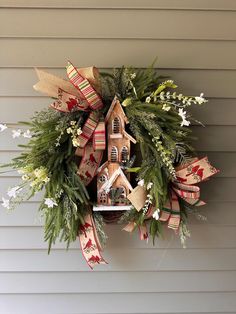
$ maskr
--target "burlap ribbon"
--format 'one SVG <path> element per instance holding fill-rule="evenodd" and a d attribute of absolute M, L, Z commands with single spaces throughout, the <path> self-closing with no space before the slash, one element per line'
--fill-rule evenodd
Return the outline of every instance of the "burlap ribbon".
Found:
<path fill-rule="evenodd" d="M 196 158 L 190 163 L 176 170 L 177 180 L 172 183 L 170 199 L 167 202 L 164 207 L 161 211 L 160 217 L 160 221 L 168 221 L 168 227 L 174 230 L 178 230 L 181 218 L 180 213 L 179 197 L 183 199 L 186 203 L 192 206 L 201 206 L 206 203 L 200 200 L 200 188 L 201 187 L 194 185 L 198 183 L 206 180 L 210 177 L 218 172 L 218 170 L 212 166 L 210 164 L 207 157 L 200 159 Z"/>
<path fill-rule="evenodd" d="M 169 199 L 161 211 L 159 220 L 168 222 L 168 227 L 176 231 L 178 230 L 181 220 L 179 198 L 181 198 L 188 204 L 192 206 L 200 206 L 206 203 L 200 200 L 200 187 L 194 185 L 207 179 L 219 171 L 210 164 L 207 157 L 200 159 L 196 158 L 192 160 L 192 162 L 180 168 L 176 169 L 177 180 L 172 183 Z M 140 211 L 143 207 L 145 203 L 147 192 L 144 187 L 137 186 L 128 196 L 128 198 L 136 209 Z M 148 237 L 147 227 L 145 222 L 141 226 L 137 226 L 135 222 L 132 221 L 122 229 L 130 233 L 137 227 L 138 227 L 141 240 L 146 240 Z M 145 220 L 151 218 L 156 209 L 154 205 L 150 205 L 148 210 L 145 216 Z"/>
<path fill-rule="evenodd" d="M 83 255 L 87 262 L 87 263 L 91 269 L 97 264 L 107 264 L 107 263 L 103 258 L 101 255 L 101 247 L 94 223 L 94 221 L 90 213 L 85 217 L 84 224 L 80 226 L 79 233 L 79 237 L 81 248 Z"/>
<path fill-rule="evenodd" d="M 80 110 L 88 112 L 88 117 L 82 129 L 82 133 L 78 137 L 78 141 L 80 145 L 79 149 L 77 149 L 76 154 L 83 157 L 78 169 L 78 173 L 85 185 L 89 184 L 95 175 L 100 163 L 106 146 L 105 131 L 105 122 L 98 110 L 103 108 L 103 104 L 98 92 L 99 91 L 98 78 L 98 70 L 94 67 L 78 69 L 73 66 L 72 63 L 68 62 L 67 69 L 67 74 L 69 81 L 60 78 L 38 69 L 36 71 L 40 81 L 34 85 L 34 89 L 54 98 L 56 99 L 51 105 L 52 108 L 62 112 L 69 112 L 73 110 Z"/>
<path fill-rule="evenodd" d="M 144 221 L 142 225 L 137 226 L 137 224 L 133 221 L 132 221 L 126 225 L 123 229 L 125 231 L 129 232 L 129 233 L 133 232 L 136 227 L 138 228 L 139 236 L 140 240 L 144 240 L 148 241 L 149 237 L 147 225 L 145 221 Z M 147 219 L 151 218 L 155 210 L 155 208 L 154 206 L 150 206 L 146 214 L 145 215 L 145 219 Z"/>
<path fill-rule="evenodd" d="M 36 71 L 40 81 L 34 85 L 34 89 L 56 99 L 50 106 L 54 109 L 65 113 L 76 110 L 80 110 L 88 112 L 88 117 L 82 128 L 82 132 L 78 137 L 79 147 L 76 151 L 76 155 L 83 156 L 78 168 L 78 172 L 84 184 L 88 185 L 94 177 L 102 159 L 103 152 L 106 146 L 105 129 L 105 123 L 103 118 L 98 110 L 102 109 L 103 105 L 101 98 L 99 95 L 98 70 L 94 67 L 78 69 L 73 66 L 72 63 L 68 62 L 67 69 L 67 74 L 69 81 L 60 78 L 38 69 Z M 101 249 L 96 232 L 96 230 L 91 213 L 85 217 L 85 223 L 80 227 L 79 237 L 83 254 L 88 264 L 92 269 L 95 264 L 105 263 L 100 253 Z"/>

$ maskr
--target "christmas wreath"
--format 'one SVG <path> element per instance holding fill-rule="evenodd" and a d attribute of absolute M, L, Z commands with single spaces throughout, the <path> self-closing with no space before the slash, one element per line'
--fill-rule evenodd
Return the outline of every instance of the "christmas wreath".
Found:
<path fill-rule="evenodd" d="M 22 179 L 18 186 L 9 188 L 7 198 L 2 197 L 2 205 L 10 210 L 21 202 L 29 199 L 43 189 L 44 197 L 39 208 L 44 218 L 45 239 L 49 245 L 49 250 L 58 238 L 67 242 L 67 246 L 79 236 L 83 254 L 89 266 L 105 262 L 101 255 L 101 248 L 105 243 L 106 235 L 103 229 L 104 223 L 111 222 L 125 223 L 124 230 L 131 232 L 135 229 L 139 230 L 141 240 L 148 239 L 149 235 L 154 239 L 162 234 L 163 226 L 173 229 L 183 243 L 188 235 L 187 218 L 189 213 L 196 213 L 199 206 L 205 204 L 200 199 L 200 189 L 196 184 L 205 180 L 218 171 L 209 164 L 207 157 L 198 159 L 192 147 L 193 138 L 189 127 L 192 121 L 200 123 L 192 118 L 188 111 L 189 106 L 202 105 L 208 101 L 202 96 L 186 96 L 175 91 L 177 85 L 169 78 L 159 76 L 153 66 L 146 69 L 136 69 L 128 66 L 116 69 L 111 73 L 99 73 L 95 67 L 78 69 L 69 62 L 67 68 L 68 81 L 37 69 L 39 81 L 33 88 L 53 98 L 53 102 L 48 109 L 35 113 L 30 122 L 24 123 L 26 130 L 12 130 L 12 136 L 29 138 L 27 145 L 19 145 L 24 151 L 7 165 L 21 173 Z M 0 123 L 0 131 L 4 131 L 8 126 Z"/>

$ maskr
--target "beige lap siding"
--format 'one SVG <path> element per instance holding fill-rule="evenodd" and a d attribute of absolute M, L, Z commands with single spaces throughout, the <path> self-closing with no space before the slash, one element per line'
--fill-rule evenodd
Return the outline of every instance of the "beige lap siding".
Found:
<path fill-rule="evenodd" d="M 1 208 L 0 213 L 0 312 L 6 314 L 42 313 L 47 314 L 111 313 L 208 314 L 236 313 L 236 169 L 235 165 L 236 153 L 236 5 L 234 0 L 178 0 L 149 0 L 145 1 L 119 0 L 77 0 L 54 0 L 0 0 L 0 122 L 15 124 L 20 120 L 27 120 L 34 112 L 47 106 L 51 100 L 33 91 L 32 86 L 37 80 L 33 67 L 41 67 L 63 77 L 66 75 L 65 68 L 68 58 L 79 67 L 93 65 L 108 70 L 115 66 L 126 64 L 143 67 L 148 65 L 158 56 L 157 64 L 160 74 L 168 74 L 176 79 L 181 92 L 192 95 L 204 92 L 211 102 L 199 108 L 192 108 L 195 117 L 203 122 L 207 128 L 193 126 L 194 132 L 199 138 L 195 145 L 202 156 L 208 153 L 210 161 L 222 171 L 207 183 L 202 185 L 202 198 L 209 203 L 200 212 L 208 217 L 206 223 L 190 218 L 191 238 L 188 242 L 187 249 L 183 250 L 178 239 L 168 230 L 164 240 L 157 241 L 156 246 L 139 241 L 137 233 L 132 236 L 120 230 L 121 226 L 108 226 L 109 241 L 104 256 L 111 263 L 96 268 L 92 273 L 81 256 L 78 242 L 74 243 L 68 253 L 62 244 L 57 242 L 50 256 L 47 255 L 47 244 L 43 242 L 43 222 L 36 211 L 41 195 L 21 205 L 15 212 L 8 213 Z M 0 162 L 7 162 L 20 150 L 7 132 L 0 135 Z M 18 173 L 0 174 L 0 198 L 8 188 L 18 181 Z"/>

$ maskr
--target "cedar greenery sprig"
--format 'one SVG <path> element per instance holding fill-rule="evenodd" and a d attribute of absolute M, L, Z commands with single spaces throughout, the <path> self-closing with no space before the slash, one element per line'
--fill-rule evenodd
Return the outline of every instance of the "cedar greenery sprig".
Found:
<path fill-rule="evenodd" d="M 175 172 L 174 168 L 180 164 L 187 163 L 194 153 L 194 151 L 190 144 L 193 139 L 190 128 L 184 127 L 189 125 L 187 113 L 179 108 L 184 108 L 193 104 L 201 104 L 206 102 L 202 94 L 198 97 L 190 97 L 179 94 L 170 92 L 171 88 L 176 90 L 177 86 L 172 80 L 168 80 L 160 82 L 160 78 L 152 66 L 145 70 L 141 69 L 127 68 L 116 69 L 112 85 L 121 101 L 130 124 L 130 128 L 140 146 L 140 150 L 142 157 L 142 163 L 136 169 L 139 180 L 143 179 L 146 183 L 150 182 L 154 183 L 150 192 L 154 204 L 159 211 L 165 204 L 168 196 L 168 189 L 170 181 L 175 180 Z M 142 224 L 145 218 L 145 211 L 138 212 L 134 209 L 124 215 L 124 219 L 131 219 L 138 225 Z M 161 222 L 152 219 L 150 225 L 150 232 L 153 237 L 161 235 Z M 185 221 L 183 220 L 181 226 L 181 239 L 184 240 Z M 109 77 L 109 85 L 113 79 Z"/>
<path fill-rule="evenodd" d="M 82 125 L 84 119 L 82 111 L 76 111 L 66 114 L 58 112 L 52 109 L 48 109 L 35 114 L 30 123 L 22 123 L 28 126 L 33 135 L 28 144 L 19 146 L 25 150 L 21 155 L 13 159 L 9 166 L 23 174 L 24 184 L 28 182 L 31 188 L 31 194 L 27 198 L 32 197 L 41 190 L 44 190 L 44 199 L 41 204 L 39 209 L 42 211 L 44 218 L 45 240 L 49 242 L 49 250 L 58 237 L 61 241 L 66 241 L 68 247 L 71 241 L 75 241 L 78 233 L 79 225 L 83 223 L 83 218 L 86 213 L 89 202 L 89 195 L 83 183 L 77 173 L 77 167 L 74 156 L 76 148 L 73 145 L 71 135 L 66 130 L 71 127 L 71 121 L 76 121 L 77 125 Z M 35 185 L 31 179 L 32 173 L 36 173 L 43 165 L 48 177 L 48 181 L 41 181 L 41 185 Z M 13 206 L 15 197 L 10 204 Z M 48 205 L 45 200 L 51 200 Z"/>
<path fill-rule="evenodd" d="M 197 97 L 178 94 L 174 91 L 177 87 L 173 81 L 166 77 L 160 77 L 153 65 L 146 69 L 137 69 L 130 67 L 123 67 L 115 70 L 111 73 L 101 73 L 100 77 L 102 100 L 105 105 L 102 111 L 105 115 L 115 94 L 122 104 L 130 124 L 130 129 L 138 142 L 142 159 L 141 163 L 133 167 L 134 158 L 122 166 L 124 171 L 136 173 L 137 179 L 145 181 L 145 186 L 150 185 L 148 192 L 148 202 L 152 202 L 159 212 L 167 201 L 171 181 L 175 179 L 175 167 L 181 164 L 187 163 L 193 154 L 191 129 L 186 127 L 190 124 L 191 116 L 184 110 L 191 105 L 206 103 L 203 94 Z M 78 167 L 74 152 L 78 146 L 77 137 L 89 113 L 78 111 L 72 111 L 68 113 L 62 113 L 50 108 L 35 114 L 29 123 L 24 123 L 28 128 L 32 137 L 27 145 L 19 145 L 24 151 L 7 166 L 18 171 L 22 176 L 22 181 L 18 186 L 11 189 L 11 200 L 4 200 L 6 207 L 11 209 L 21 202 L 30 198 L 41 191 L 45 194 L 40 206 L 44 219 L 45 240 L 49 243 L 49 251 L 57 239 L 67 242 L 67 248 L 76 239 L 80 225 L 84 222 L 84 216 L 89 212 L 92 205 L 90 198 L 90 192 L 84 185 L 77 173 Z M 134 221 L 137 226 L 142 225 L 146 219 L 147 206 L 138 212 L 134 207 L 120 218 L 121 223 Z M 196 213 L 196 208 L 189 208 L 184 202 L 180 200 L 181 212 L 180 237 L 183 242 L 189 234 L 186 224 L 187 211 Z M 106 235 L 103 229 L 104 223 L 102 216 L 98 213 L 93 213 L 95 223 L 101 242 L 105 245 Z M 162 234 L 162 223 L 153 216 L 150 221 L 150 233 L 154 239 Z M 1 125 L 0 131 L 5 130 L 7 126 Z M 114 203 L 120 196 L 114 195 Z"/>

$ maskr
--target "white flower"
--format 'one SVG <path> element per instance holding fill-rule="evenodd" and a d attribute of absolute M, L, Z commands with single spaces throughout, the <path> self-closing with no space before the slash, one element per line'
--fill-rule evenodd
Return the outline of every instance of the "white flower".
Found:
<path fill-rule="evenodd" d="M 7 125 L 5 124 L 0 124 L 0 132 L 3 132 L 6 128 L 7 130 Z"/>
<path fill-rule="evenodd" d="M 160 93 L 160 98 L 161 100 L 165 100 L 165 93 L 163 92 Z"/>
<path fill-rule="evenodd" d="M 144 186 L 144 180 L 143 179 L 139 181 L 138 184 L 140 186 Z"/>
<path fill-rule="evenodd" d="M 75 124 L 76 126 L 76 121 L 72 120 L 74 121 L 70 121 L 70 125 L 74 126 Z"/>
<path fill-rule="evenodd" d="M 152 216 L 154 219 L 159 220 L 159 212 L 160 212 L 159 208 L 157 209 L 156 209 Z"/>
<path fill-rule="evenodd" d="M 48 208 L 54 208 L 52 207 L 59 205 L 55 202 L 56 201 L 50 198 L 45 198 L 44 202 L 46 206 L 47 204 Z"/>
<path fill-rule="evenodd" d="M 68 134 L 72 133 L 72 128 L 70 127 L 68 128 L 66 129 L 68 130 L 66 130 Z"/>
<path fill-rule="evenodd" d="M 181 126 L 188 126 L 190 125 L 190 121 L 187 121 L 186 118 L 186 111 L 183 111 L 183 108 L 179 108 L 178 114 L 182 119 Z"/>
<path fill-rule="evenodd" d="M 72 141 L 73 146 L 75 147 L 79 147 L 80 145 L 80 143 L 78 139 L 77 138 L 73 138 Z"/>
<path fill-rule="evenodd" d="M 181 124 L 181 126 L 189 126 L 190 125 L 190 121 L 188 121 L 185 119 L 184 119 Z"/>
<path fill-rule="evenodd" d="M 23 133 L 23 137 L 26 138 L 31 138 L 32 136 L 29 129 L 28 131 L 27 129 L 27 131 Z"/>
<path fill-rule="evenodd" d="M 135 72 L 130 75 L 131 80 L 136 78 L 136 73 Z"/>
<path fill-rule="evenodd" d="M 208 101 L 203 97 L 205 95 L 202 93 L 201 92 L 200 96 L 195 97 L 195 99 L 197 102 L 197 103 L 201 105 L 202 104 Z"/>
<path fill-rule="evenodd" d="M 40 168 L 36 168 L 33 173 L 34 173 L 34 175 L 38 178 L 39 178 L 45 175 L 46 173 L 44 168 L 42 167 L 38 167 Z"/>
<path fill-rule="evenodd" d="M 150 190 L 152 188 L 153 184 L 154 183 L 150 182 L 147 184 L 147 190 Z"/>
<path fill-rule="evenodd" d="M 22 131 L 19 129 L 17 130 L 12 130 L 12 136 L 13 138 L 17 138 L 20 137 Z"/>
<path fill-rule="evenodd" d="M 9 189 L 7 193 L 9 197 L 11 197 L 15 198 L 17 195 L 21 190 L 19 186 L 15 186 L 17 187 L 14 187 L 10 189 Z"/>
<path fill-rule="evenodd" d="M 145 102 L 148 103 L 150 103 L 151 99 L 151 97 L 149 96 L 147 97 L 146 98 Z"/>
<path fill-rule="evenodd" d="M 186 119 L 186 111 L 183 111 L 183 108 L 179 108 L 178 113 L 178 114 L 182 119 Z"/>
<path fill-rule="evenodd" d="M 184 95 L 180 94 L 177 96 L 178 100 L 181 100 L 183 96 Z"/>
<path fill-rule="evenodd" d="M 5 208 L 10 209 L 10 200 L 6 199 L 3 197 L 2 198 L 2 206 Z"/>
<path fill-rule="evenodd" d="M 26 174 L 25 173 L 22 177 L 22 180 L 25 181 L 29 180 L 31 178 Z"/>
<path fill-rule="evenodd" d="M 166 104 L 165 103 L 162 107 L 162 110 L 167 111 L 169 111 L 171 108 L 171 106 L 169 106 Z"/>
<path fill-rule="evenodd" d="M 49 182 L 50 179 L 47 174 L 48 174 L 47 171 L 47 169 L 46 168 L 41 166 L 42 167 L 36 168 L 33 172 L 33 173 L 37 179 L 35 180 L 38 182 L 45 182 L 45 183 Z"/>
<path fill-rule="evenodd" d="M 79 135 L 83 132 L 82 131 L 81 128 L 77 129 L 77 135 Z"/>
<path fill-rule="evenodd" d="M 43 182 L 47 183 L 51 180 L 50 179 L 47 175 L 43 180 Z"/>

